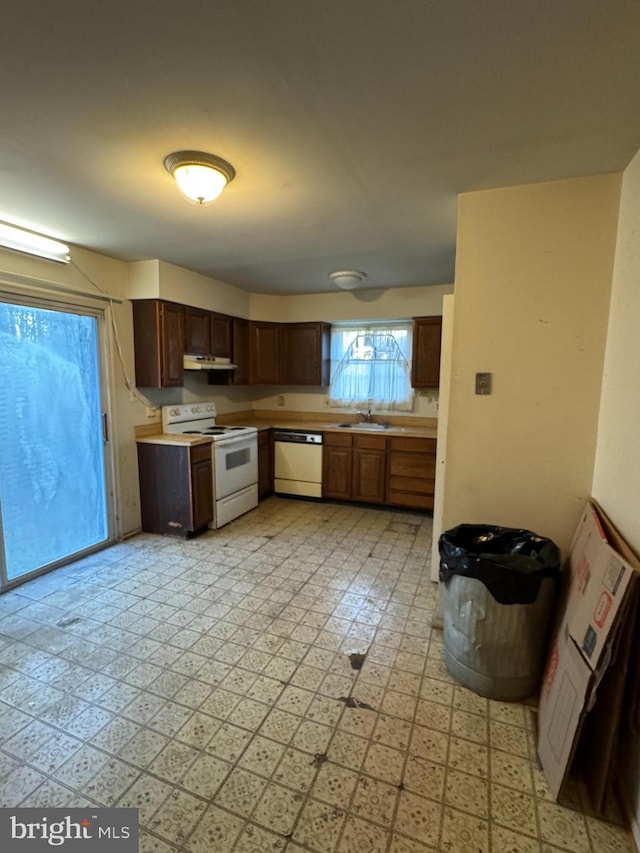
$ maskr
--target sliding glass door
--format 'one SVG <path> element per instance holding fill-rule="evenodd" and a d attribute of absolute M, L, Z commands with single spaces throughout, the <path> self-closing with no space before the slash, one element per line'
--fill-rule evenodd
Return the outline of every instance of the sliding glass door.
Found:
<path fill-rule="evenodd" d="M 48 568 L 52 568 L 98 548 L 111 540 L 107 457 L 108 449 L 101 363 L 102 314 L 31 301 L 28 305 L 0 300 L 0 507 L 1 519 L 0 588 L 6 588 Z"/>

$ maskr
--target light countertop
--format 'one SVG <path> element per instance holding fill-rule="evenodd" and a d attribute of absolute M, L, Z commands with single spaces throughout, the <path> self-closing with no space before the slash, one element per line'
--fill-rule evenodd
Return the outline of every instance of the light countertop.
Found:
<path fill-rule="evenodd" d="M 360 423 L 345 415 L 342 420 L 339 415 L 329 421 L 321 416 L 315 420 L 312 413 L 305 413 L 303 417 L 291 416 L 288 412 L 267 414 L 263 410 L 258 417 L 242 412 L 238 416 L 228 415 L 217 419 L 221 425 L 252 426 L 261 431 L 272 429 L 290 429 L 302 431 L 307 430 L 311 431 L 368 435 L 378 435 L 392 437 L 437 438 L 437 421 L 420 418 L 422 422 L 415 425 L 407 422 L 409 418 L 398 418 L 402 423 L 394 423 L 391 415 L 392 426 L 382 430 L 370 430 L 359 428 Z M 150 434 L 146 432 L 151 426 L 145 427 L 145 435 L 138 434 L 136 440 L 143 443 L 191 446 L 211 442 L 211 438 L 199 435 L 164 434 L 160 423 L 157 423 L 158 432 Z M 351 422 L 351 427 L 339 427 L 337 424 Z M 375 416 L 374 421 L 381 422 L 385 419 L 381 416 Z"/>
<path fill-rule="evenodd" d="M 192 435 L 166 434 L 159 432 L 160 433 L 136 438 L 137 443 L 147 443 L 152 444 L 192 446 L 212 443 L 212 438 L 201 435 Z"/>
<path fill-rule="evenodd" d="M 337 418 L 334 422 L 307 420 L 291 420 L 286 418 L 278 418 L 277 413 L 271 418 L 242 418 L 241 424 L 245 426 L 255 426 L 258 430 L 277 429 L 292 429 L 302 431 L 307 430 L 325 432 L 340 432 L 397 437 L 437 438 L 437 428 L 432 426 L 425 426 L 393 425 L 383 430 L 374 430 L 358 429 L 359 423 L 355 422 L 349 427 L 340 427 L 337 425 L 348 421 Z"/>

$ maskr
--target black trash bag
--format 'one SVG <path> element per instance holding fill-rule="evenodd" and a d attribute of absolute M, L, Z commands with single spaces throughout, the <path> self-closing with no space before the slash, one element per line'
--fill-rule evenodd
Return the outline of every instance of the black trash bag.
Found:
<path fill-rule="evenodd" d="M 528 604 L 536 601 L 543 578 L 551 577 L 559 582 L 561 557 L 559 548 L 552 540 L 540 537 L 528 530 L 486 525 L 462 524 L 443 533 L 439 539 L 440 566 L 439 577 L 444 582 L 453 575 L 461 575 L 477 579 L 483 582 L 497 602 L 501 604 Z"/>

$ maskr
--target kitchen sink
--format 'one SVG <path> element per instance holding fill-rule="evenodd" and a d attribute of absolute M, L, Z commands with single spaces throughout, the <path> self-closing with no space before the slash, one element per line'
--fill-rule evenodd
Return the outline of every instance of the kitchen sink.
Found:
<path fill-rule="evenodd" d="M 373 423 L 364 422 L 360 423 L 341 423 L 336 425 L 340 428 L 355 428 L 359 430 L 369 430 L 376 431 L 388 429 L 391 424 L 383 423 Z"/>

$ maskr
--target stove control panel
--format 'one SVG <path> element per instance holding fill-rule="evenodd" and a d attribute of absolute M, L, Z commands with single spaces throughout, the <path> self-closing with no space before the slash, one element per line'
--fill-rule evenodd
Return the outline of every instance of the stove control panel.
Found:
<path fill-rule="evenodd" d="M 162 407 L 162 420 L 163 426 L 207 418 L 215 419 L 216 413 L 216 407 L 215 402 L 211 401 L 200 403 L 196 403 L 166 406 Z"/>

